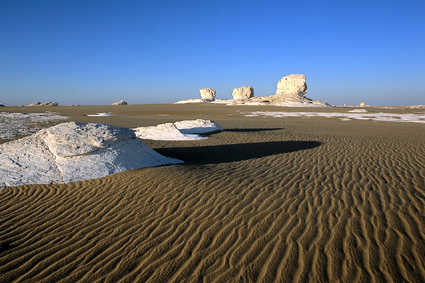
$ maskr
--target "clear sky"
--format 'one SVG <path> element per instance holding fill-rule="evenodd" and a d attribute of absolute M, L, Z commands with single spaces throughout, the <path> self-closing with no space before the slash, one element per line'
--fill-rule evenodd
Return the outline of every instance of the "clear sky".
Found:
<path fill-rule="evenodd" d="M 110 104 L 123 99 L 130 104 L 165 103 L 191 98 L 200 98 L 198 89 L 209 87 L 217 90 L 217 98 L 230 99 L 233 88 L 252 85 L 256 96 L 274 95 L 279 78 L 291 74 L 306 74 L 308 89 L 307 97 L 338 105 L 342 104 L 357 105 L 363 101 L 371 105 L 400 105 L 425 104 L 425 0 L 405 0 L 269 1 L 147 0 L 133 1 L 81 0 L 0 0 L 0 102 L 6 105 L 25 105 L 38 101 L 55 101 L 62 105 Z"/>

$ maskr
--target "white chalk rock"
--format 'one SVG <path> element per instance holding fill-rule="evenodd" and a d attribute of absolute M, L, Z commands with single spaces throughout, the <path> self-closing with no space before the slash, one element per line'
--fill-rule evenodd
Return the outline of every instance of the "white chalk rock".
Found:
<path fill-rule="evenodd" d="M 171 123 L 159 124 L 161 125 L 146 127 L 139 127 L 134 129 L 136 136 L 142 139 L 159 140 L 196 140 L 207 139 L 197 134 L 199 134 L 223 130 L 218 124 L 210 120 L 196 119 L 198 120 L 188 120 Z"/>
<path fill-rule="evenodd" d="M 244 86 L 242 87 L 241 87 L 233 89 L 232 95 L 234 100 L 243 100 L 248 99 L 252 97 L 254 97 L 254 91 L 252 86 Z"/>
<path fill-rule="evenodd" d="M 216 94 L 216 90 L 209 88 L 204 88 L 199 90 L 200 94 L 202 100 L 213 101 L 215 100 Z"/>
<path fill-rule="evenodd" d="M 58 106 L 58 102 L 44 102 L 42 103 L 38 101 L 37 102 L 27 105 L 30 106 Z"/>
<path fill-rule="evenodd" d="M 52 153 L 57 157 L 68 157 L 88 154 L 97 150 L 109 147 L 112 144 L 118 141 L 134 138 L 134 134 L 131 130 L 112 126 L 104 124 L 94 123 L 83 124 L 73 122 L 75 123 L 66 123 L 58 125 L 58 126 L 45 129 L 45 134 L 42 138 Z"/>
<path fill-rule="evenodd" d="M 114 114 L 108 113 L 98 113 L 94 114 L 90 114 L 86 116 L 97 117 L 108 117 L 115 116 Z"/>
<path fill-rule="evenodd" d="M 2 144 L 0 146 L 0 190 L 2 185 L 11 186 L 16 186 L 28 184 L 42 184 L 59 183 L 63 182 L 62 174 L 57 166 L 53 155 L 46 146 L 43 140 L 39 138 L 34 133 L 34 135 Z"/>
<path fill-rule="evenodd" d="M 279 80 L 277 84 L 277 89 L 276 93 L 277 95 L 281 95 L 283 97 L 303 97 L 307 92 L 306 78 L 305 75 L 301 74 L 291 74 L 293 75 L 286 76 Z"/>
<path fill-rule="evenodd" d="M 0 185 L 13 186 L 32 184 L 66 183 L 104 177 L 116 173 L 138 168 L 151 167 L 160 165 L 181 163 L 182 161 L 161 155 L 150 148 L 134 135 L 133 130 L 101 124 L 68 122 L 42 130 L 28 137 L 0 145 Z"/>
<path fill-rule="evenodd" d="M 123 100 L 120 100 L 120 101 L 110 104 L 112 105 L 127 105 L 127 102 Z"/>
<path fill-rule="evenodd" d="M 223 131 L 223 130 L 220 125 L 211 120 L 199 119 L 195 120 L 187 120 L 175 122 L 174 124 L 182 133 L 187 134 L 199 134 L 212 132 L 217 131 Z"/>
<path fill-rule="evenodd" d="M 155 126 L 144 127 L 140 127 L 133 129 L 137 137 L 141 139 L 158 140 L 167 140 L 171 141 L 180 140 L 199 140 L 204 138 L 198 135 L 194 135 L 192 134 L 188 135 L 181 132 L 179 130 L 173 123 L 166 123 Z"/>

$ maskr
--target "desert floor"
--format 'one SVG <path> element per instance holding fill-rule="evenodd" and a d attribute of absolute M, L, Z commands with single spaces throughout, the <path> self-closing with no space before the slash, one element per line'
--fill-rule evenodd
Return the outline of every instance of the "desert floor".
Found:
<path fill-rule="evenodd" d="M 191 119 L 212 119 L 223 127 L 226 131 L 209 134 L 207 140 L 189 141 L 145 141 L 148 145 L 164 155 L 184 160 L 185 164 L 133 170 L 98 179 L 59 185 L 31 185 L 0 189 L 0 282 L 425 282 L 425 124 L 368 121 L 364 120 L 342 121 L 337 118 L 264 118 L 243 116 L 254 111 L 281 111 L 348 112 L 349 108 L 293 108 L 257 106 L 191 105 L 151 105 L 54 107 L 3 107 L 1 111 L 22 113 L 52 111 L 70 117 L 68 121 L 97 122 L 130 128 Z M 369 113 L 425 113 L 424 109 L 388 109 L 368 108 Z M 86 117 L 99 112 L 112 112 L 116 117 Z"/>

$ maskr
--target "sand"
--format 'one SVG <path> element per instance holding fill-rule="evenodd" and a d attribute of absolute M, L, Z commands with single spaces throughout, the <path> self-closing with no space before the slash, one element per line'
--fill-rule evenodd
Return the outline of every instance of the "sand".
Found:
<path fill-rule="evenodd" d="M 357 120 L 343 121 L 337 118 L 311 117 L 245 117 L 242 112 L 269 111 L 310 111 L 305 109 L 286 109 L 271 107 L 204 105 L 185 105 L 143 105 L 80 107 L 53 107 L 55 111 L 73 121 L 104 123 L 131 128 L 197 118 L 214 120 L 227 131 L 207 135 L 209 139 L 194 141 L 145 141 L 147 145 L 167 156 L 185 160 L 185 164 L 133 170 L 98 179 L 61 185 L 36 185 L 6 188 L 0 192 L 0 282 L 425 282 L 425 124 Z M 385 109 L 389 113 L 423 113 L 424 109 Z M 346 112 L 351 109 L 315 109 L 311 111 Z M 89 117 L 85 114 L 112 113 L 109 117 Z M 23 111 L 41 112 L 44 108 L 27 108 Z M 8 108 L 1 110 L 23 112 L 21 107 Z M 369 113 L 379 113 L 382 109 L 368 108 Z"/>

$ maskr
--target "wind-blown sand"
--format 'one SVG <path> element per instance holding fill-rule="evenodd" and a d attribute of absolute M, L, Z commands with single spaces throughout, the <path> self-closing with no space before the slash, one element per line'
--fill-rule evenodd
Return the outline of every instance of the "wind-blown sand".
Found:
<path fill-rule="evenodd" d="M 0 282 L 425 282 L 425 125 L 421 123 L 401 123 L 366 120 L 341 121 L 338 117 L 246 117 L 244 113 L 260 111 L 278 111 L 309 112 L 306 108 L 300 109 L 269 107 L 206 105 L 143 105 L 80 107 L 54 107 L 58 114 L 69 117 L 67 121 L 98 122 L 131 128 L 192 119 L 212 119 L 226 131 L 207 135 L 208 139 L 193 141 L 143 141 L 163 155 L 183 160 L 186 164 L 133 170 L 99 179 L 60 185 L 33 185 L 0 189 Z M 424 114 L 424 109 L 386 109 L 368 108 L 368 113 Z M 353 109 L 337 108 L 315 109 L 311 112 L 347 112 Z M 20 112 L 37 110 L 7 107 L 2 109 L 7 112 Z M 85 116 L 94 113 L 110 113 L 116 116 L 102 117 Z"/>

